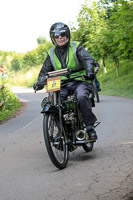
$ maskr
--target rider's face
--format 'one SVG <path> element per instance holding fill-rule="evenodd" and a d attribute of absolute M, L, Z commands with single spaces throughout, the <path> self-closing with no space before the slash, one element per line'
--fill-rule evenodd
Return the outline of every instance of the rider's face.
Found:
<path fill-rule="evenodd" d="M 65 45 L 67 40 L 67 39 L 66 35 L 62 35 L 64 34 L 57 36 L 54 38 L 58 46 L 62 46 L 61 47 Z"/>

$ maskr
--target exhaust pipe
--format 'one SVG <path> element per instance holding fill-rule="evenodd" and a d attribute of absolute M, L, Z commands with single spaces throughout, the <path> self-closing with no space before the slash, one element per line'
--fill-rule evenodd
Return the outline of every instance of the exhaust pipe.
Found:
<path fill-rule="evenodd" d="M 87 133 L 85 131 L 81 130 L 77 131 L 75 135 L 78 141 L 79 140 L 82 141 L 80 140 L 85 140 L 87 137 Z"/>

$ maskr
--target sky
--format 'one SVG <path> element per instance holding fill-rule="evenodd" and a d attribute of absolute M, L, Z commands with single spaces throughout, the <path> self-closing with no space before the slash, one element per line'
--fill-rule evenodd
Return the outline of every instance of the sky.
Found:
<path fill-rule="evenodd" d="M 38 47 L 37 46 L 37 39 L 39 36 L 46 37 L 47 40 L 50 40 L 49 35 L 49 30 L 52 24 L 56 22 L 63 22 L 67 24 L 70 22 L 75 22 L 81 8 L 81 6 L 86 0 L 65 0 L 67 1 L 59 0 L 0 0 L 0 50 L 7 51 L 15 51 L 19 53 L 24 51 L 24 53 Z"/>

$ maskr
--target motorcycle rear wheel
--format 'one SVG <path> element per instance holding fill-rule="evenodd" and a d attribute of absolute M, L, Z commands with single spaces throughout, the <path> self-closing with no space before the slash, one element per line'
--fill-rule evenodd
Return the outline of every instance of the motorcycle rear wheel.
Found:
<path fill-rule="evenodd" d="M 97 88 L 96 83 L 93 81 L 94 94 L 97 102 L 98 104 L 100 101 L 99 94 Z"/>
<path fill-rule="evenodd" d="M 63 130 L 62 136 L 60 138 L 60 131 L 59 120 L 58 116 L 52 113 L 46 113 L 45 115 L 44 113 L 43 126 L 43 131 L 44 139 L 47 151 L 50 158 L 53 164 L 59 169 L 63 169 L 67 166 L 69 154 L 67 140 L 64 129 Z"/>

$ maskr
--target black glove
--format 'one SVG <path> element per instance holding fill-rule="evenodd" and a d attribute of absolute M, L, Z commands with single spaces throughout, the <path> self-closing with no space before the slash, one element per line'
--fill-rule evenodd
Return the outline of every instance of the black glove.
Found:
<path fill-rule="evenodd" d="M 36 91 L 43 89 L 44 85 L 44 84 L 37 82 L 33 84 L 33 89 Z"/>
<path fill-rule="evenodd" d="M 95 79 L 95 75 L 92 73 L 87 73 L 87 78 L 88 80 L 93 81 Z"/>

